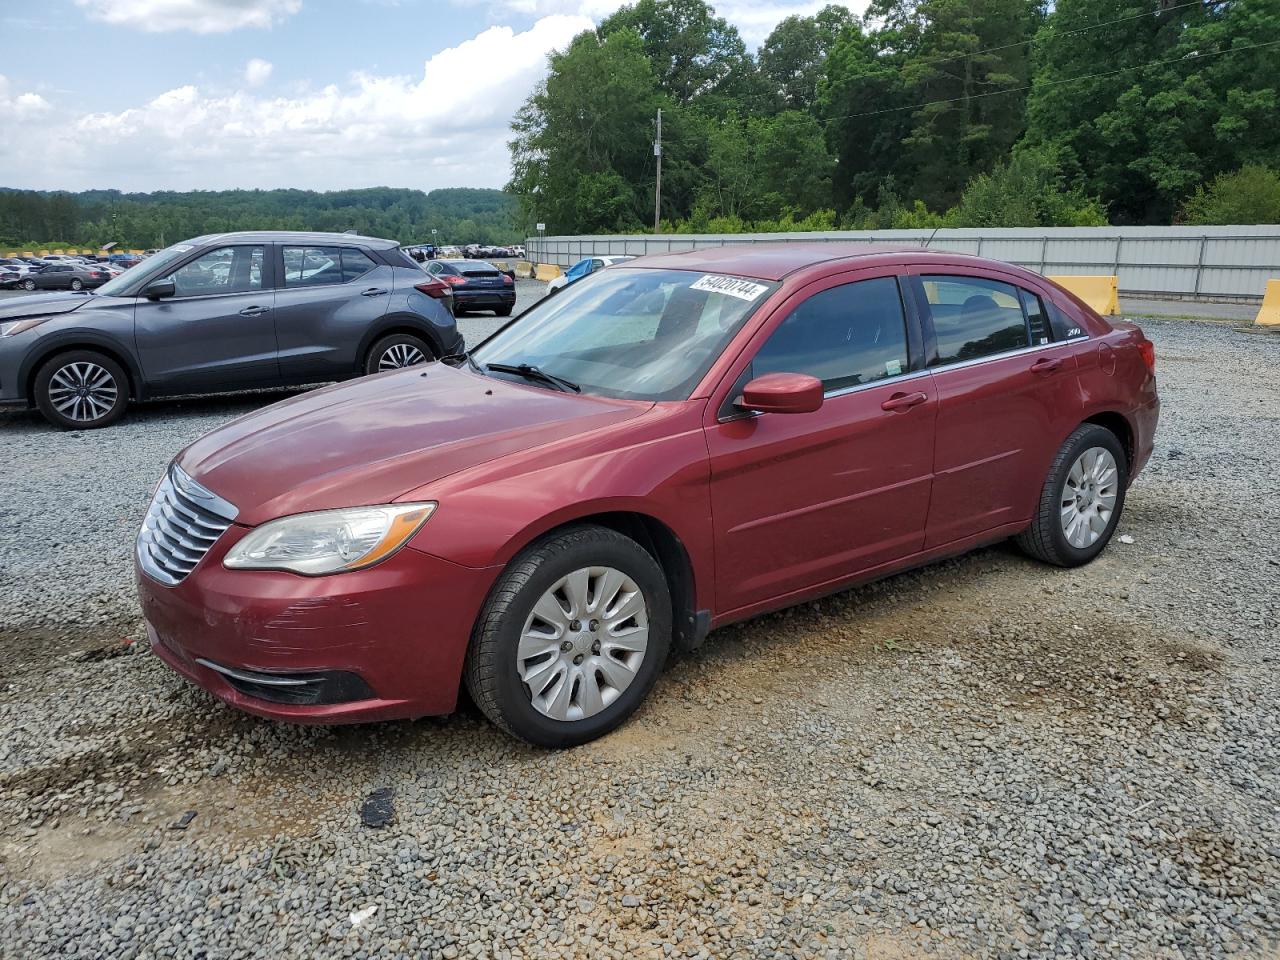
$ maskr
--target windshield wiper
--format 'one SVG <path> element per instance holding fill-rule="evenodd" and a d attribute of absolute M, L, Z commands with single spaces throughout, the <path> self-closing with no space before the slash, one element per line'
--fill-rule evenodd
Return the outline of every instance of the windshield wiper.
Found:
<path fill-rule="evenodd" d="M 540 381 L 565 392 L 581 393 L 581 387 L 572 381 L 544 371 L 537 366 L 525 363 L 518 364 L 490 363 L 485 365 L 487 369 L 495 372 L 516 374 L 530 380 Z"/>
<path fill-rule="evenodd" d="M 440 358 L 439 362 L 453 365 L 458 364 L 464 361 L 478 372 L 482 372 L 477 364 L 472 358 L 469 350 L 464 352 L 448 354 Z"/>

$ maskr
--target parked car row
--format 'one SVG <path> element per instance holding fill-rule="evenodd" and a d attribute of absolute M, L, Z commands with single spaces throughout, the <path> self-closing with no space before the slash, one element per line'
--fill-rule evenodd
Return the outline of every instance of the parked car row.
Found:
<path fill-rule="evenodd" d="M 549 282 L 547 288 L 548 294 L 552 294 L 606 267 L 636 259 L 632 256 L 618 256 L 595 256 L 584 258 L 576 263 L 563 273 Z"/>

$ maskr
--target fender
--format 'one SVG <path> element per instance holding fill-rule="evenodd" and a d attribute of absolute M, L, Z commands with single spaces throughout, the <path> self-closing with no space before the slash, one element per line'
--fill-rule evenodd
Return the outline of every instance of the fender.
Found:
<path fill-rule="evenodd" d="M 114 336 L 92 328 L 72 328 L 51 333 L 40 339 L 37 349 L 32 350 L 23 360 L 19 369 L 19 381 L 28 393 L 31 382 L 39 368 L 48 358 L 55 354 L 78 348 L 102 349 L 121 361 L 129 378 L 134 399 L 146 399 L 146 384 L 143 372 L 135 357 L 134 345 L 126 343 Z"/>

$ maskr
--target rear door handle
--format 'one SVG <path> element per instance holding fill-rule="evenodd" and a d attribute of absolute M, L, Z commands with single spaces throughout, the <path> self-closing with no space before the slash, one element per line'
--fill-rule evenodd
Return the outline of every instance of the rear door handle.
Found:
<path fill-rule="evenodd" d="M 893 412 L 905 411 L 920 404 L 925 402 L 928 398 L 926 394 L 921 392 L 906 393 L 897 393 L 881 403 L 882 410 Z"/>
<path fill-rule="evenodd" d="M 259 316 L 269 312 L 270 308 L 259 306 L 250 306 L 239 311 L 240 316 L 252 317 Z"/>
<path fill-rule="evenodd" d="M 378 288 L 372 287 L 365 290 L 361 293 L 362 296 L 371 297 L 382 295 L 388 292 L 385 288 Z"/>
<path fill-rule="evenodd" d="M 1057 370 L 1061 367 L 1063 362 L 1061 358 L 1045 358 L 1036 361 L 1030 368 L 1033 373 L 1049 373 Z"/>

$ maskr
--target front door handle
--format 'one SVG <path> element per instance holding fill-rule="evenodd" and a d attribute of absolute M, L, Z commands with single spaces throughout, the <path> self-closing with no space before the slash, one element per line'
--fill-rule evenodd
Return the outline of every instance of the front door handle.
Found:
<path fill-rule="evenodd" d="M 1031 367 L 1031 371 L 1035 373 L 1044 374 L 1056 371 L 1061 367 L 1063 362 L 1061 358 L 1045 358 L 1036 361 Z"/>
<path fill-rule="evenodd" d="M 250 306 L 239 311 L 240 316 L 253 317 L 260 316 L 270 311 L 270 308 L 259 306 Z"/>
<path fill-rule="evenodd" d="M 881 404 L 883 410 L 893 412 L 904 412 L 928 400 L 927 394 L 920 392 L 911 393 L 896 393 Z"/>
<path fill-rule="evenodd" d="M 372 287 L 365 290 L 361 293 L 362 296 L 371 297 L 382 295 L 388 292 L 385 288 L 380 288 Z"/>

